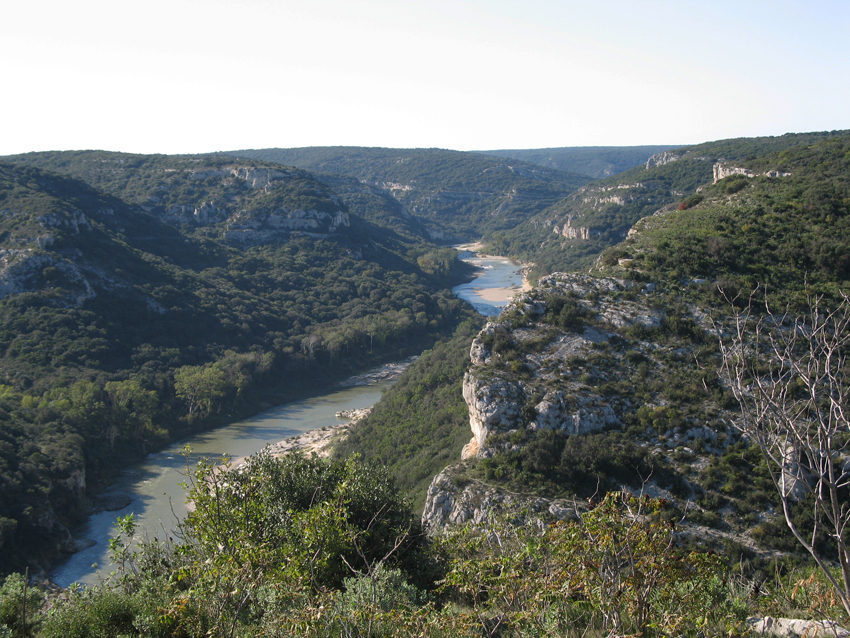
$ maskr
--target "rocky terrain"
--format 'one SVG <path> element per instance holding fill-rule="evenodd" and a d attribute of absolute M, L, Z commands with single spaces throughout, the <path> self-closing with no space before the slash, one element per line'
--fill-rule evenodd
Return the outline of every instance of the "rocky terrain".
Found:
<path fill-rule="evenodd" d="M 711 362 L 716 337 L 710 318 L 698 306 L 667 306 L 665 294 L 657 285 L 578 274 L 557 274 L 541 279 L 538 288 L 517 298 L 494 322 L 488 323 L 470 345 L 470 366 L 463 379 L 463 396 L 467 406 L 472 437 L 462 452 L 462 459 L 436 476 L 429 489 L 423 516 L 424 526 L 433 531 L 448 525 L 483 523 L 495 511 L 525 512 L 545 520 L 568 518 L 587 506 L 587 498 L 615 488 L 669 500 L 682 524 L 681 532 L 722 546 L 730 544 L 753 555 L 770 556 L 771 550 L 758 544 L 758 525 L 771 517 L 766 513 L 744 516 L 755 508 L 730 487 L 736 477 L 724 475 L 718 484 L 718 464 L 742 445 L 736 430 L 728 425 L 738 416 L 724 396 Z M 569 448 L 582 440 L 612 447 L 622 446 L 626 459 L 624 467 L 594 468 L 601 481 L 588 472 L 577 477 L 561 466 Z M 719 515 L 712 511 L 718 502 L 726 505 Z M 535 463 L 534 454 L 545 456 L 545 463 Z"/>

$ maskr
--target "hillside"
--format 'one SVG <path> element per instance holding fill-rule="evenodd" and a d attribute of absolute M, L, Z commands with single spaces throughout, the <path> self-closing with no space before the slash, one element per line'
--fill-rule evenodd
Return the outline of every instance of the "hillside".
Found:
<path fill-rule="evenodd" d="M 699 193 L 638 222 L 623 242 L 602 253 L 590 274 L 558 274 L 542 277 L 536 289 L 518 299 L 476 336 L 461 371 L 445 377 L 436 389 L 461 388 L 467 416 L 466 437 L 473 435 L 457 460 L 436 477 L 424 497 L 419 486 L 413 497 L 425 500 L 423 523 L 434 530 L 466 522 L 480 523 L 494 510 L 518 511 L 525 507 L 552 519 L 562 518 L 575 500 L 624 489 L 666 498 L 670 520 L 684 519 L 680 542 L 708 544 L 734 561 L 745 559 L 752 570 L 783 554 L 787 560 L 805 560 L 777 512 L 779 505 L 762 456 L 730 425 L 739 418 L 738 404 L 719 376 L 717 323 L 734 312 L 726 299 L 766 284 L 774 304 L 800 297 L 805 285 L 832 300 L 850 284 L 846 225 L 850 216 L 850 135 L 822 135 L 819 140 L 720 164 L 724 172 L 700 185 L 698 172 L 688 178 Z M 399 393 L 382 408 L 380 433 L 369 419 L 354 428 L 353 449 L 381 449 L 381 462 L 389 467 L 420 445 L 416 429 L 408 428 L 403 450 L 393 456 L 388 442 L 399 436 L 386 412 L 395 408 L 397 421 L 419 391 L 399 383 Z M 427 380 L 447 367 L 422 359 L 406 374 Z M 455 417 L 445 417 L 441 427 L 456 424 L 443 436 L 460 438 L 463 428 Z M 410 480 L 400 467 L 401 482 Z"/>
<path fill-rule="evenodd" d="M 312 147 L 296 149 L 260 149 L 233 151 L 230 155 L 296 166 L 322 174 L 326 173 L 354 177 L 366 184 L 384 189 L 410 212 L 425 223 L 433 239 L 446 242 L 474 239 L 487 232 L 512 228 L 532 215 L 555 203 L 589 180 L 586 176 L 561 171 L 518 160 L 506 161 L 477 153 L 432 149 L 396 149 L 353 147 Z"/>
<path fill-rule="evenodd" d="M 845 136 L 846 132 L 791 134 L 776 137 L 732 139 L 706 143 L 662 152 L 653 156 L 644 164 L 614 176 L 585 185 L 577 191 L 509 232 L 493 232 L 485 238 L 494 251 L 535 262 L 538 274 L 588 268 L 603 250 L 620 242 L 635 222 L 694 194 L 699 187 L 713 182 L 715 165 L 734 167 L 788 149 L 816 144 L 822 140 Z M 776 170 L 782 170 L 781 159 L 775 162 Z"/>
<path fill-rule="evenodd" d="M 534 149 L 490 150 L 480 152 L 486 155 L 516 159 L 549 168 L 585 175 L 594 179 L 602 179 L 625 171 L 646 162 L 650 156 L 679 147 L 668 145 L 648 145 L 644 146 L 618 147 L 614 146 L 604 147 L 569 147 Z"/>
<path fill-rule="evenodd" d="M 850 583 L 846 537 L 849 453 L 846 405 L 850 267 L 850 134 L 831 133 L 711 143 L 652 158 L 641 182 L 597 182 L 571 200 L 590 226 L 566 225 L 598 248 L 587 271 L 546 274 L 486 325 L 444 289 L 464 273 L 451 250 L 418 240 L 419 223 L 404 204 L 356 178 L 214 158 L 152 158 L 139 175 L 101 191 L 77 179 L 29 166 L 0 164 L 0 247 L 4 260 L 0 308 L 0 366 L 8 374 L 0 390 L 0 569 L 43 561 L 72 544 L 66 528 L 83 509 L 88 482 L 151 446 L 294 392 L 307 391 L 368 363 L 428 347 L 327 460 L 295 453 L 275 460 L 267 449 L 237 467 L 202 460 L 187 476 L 187 497 L 195 505 L 175 537 L 140 539 L 129 516 L 109 546 L 119 570 L 100 588 L 58 596 L 45 606 L 41 594 L 14 574 L 0 589 L 0 624 L 37 635 L 550 635 L 739 636 L 794 626 L 794 635 L 841 635 L 850 610 L 847 592 L 827 578 L 842 567 Z M 767 437 L 747 436 L 772 416 L 741 410 L 757 387 L 778 390 L 804 442 L 788 437 L 787 419 Z M 826 309 L 845 299 L 835 331 L 764 315 L 768 306 L 787 310 L 792 321 L 806 315 L 808 292 Z M 824 367 L 798 370 L 819 333 L 835 344 Z M 736 379 L 720 367 L 724 352 L 732 363 L 751 361 Z M 798 339 L 796 348 L 773 351 L 769 337 Z M 835 436 L 816 436 L 825 420 L 835 425 Z M 822 378 L 832 394 L 808 396 Z M 825 561 L 816 568 L 800 539 Z M 542 255 L 565 260 L 562 244 Z"/>
<path fill-rule="evenodd" d="M 256 412 L 260 407 L 307 394 L 380 360 L 420 351 L 472 313 L 445 289 L 466 272 L 451 251 L 405 237 L 350 213 L 339 195 L 305 171 L 209 161 L 205 158 L 115 157 L 86 153 L 72 156 L 68 167 L 109 188 L 108 193 L 76 179 L 22 164 L 0 164 L 0 367 L 4 374 L 0 403 L 0 487 L 4 496 L 0 505 L 0 572 L 26 564 L 44 564 L 71 542 L 67 528 L 85 513 L 91 491 L 129 461 L 186 433 Z"/>

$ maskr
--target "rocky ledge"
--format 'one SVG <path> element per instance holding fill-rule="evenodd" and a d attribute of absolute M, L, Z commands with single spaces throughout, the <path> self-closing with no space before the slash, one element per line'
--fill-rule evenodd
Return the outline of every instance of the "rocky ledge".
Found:
<path fill-rule="evenodd" d="M 576 508 L 572 504 L 535 495 L 510 492 L 493 480 L 491 485 L 472 477 L 484 476 L 481 472 L 467 472 L 480 460 L 518 451 L 529 433 L 548 429 L 572 437 L 619 430 L 631 423 L 631 438 L 651 456 L 671 467 L 674 454 L 697 458 L 687 478 L 682 471 L 680 493 L 689 494 L 688 511 L 703 511 L 694 503 L 701 488 L 688 482 L 716 455 L 738 439 L 735 429 L 727 426 L 735 416 L 717 405 L 706 391 L 693 399 L 698 408 L 667 425 L 662 417 L 670 401 L 657 384 L 646 383 L 637 393 L 632 379 L 675 379 L 693 360 L 702 339 L 679 338 L 668 326 L 686 326 L 686 334 L 701 334 L 714 340 L 711 324 L 698 307 L 679 307 L 672 319 L 655 285 L 586 275 L 557 273 L 541 279 L 537 288 L 518 297 L 471 342 L 469 367 L 463 379 L 463 395 L 468 411 L 472 438 L 463 450 L 461 462 L 436 475 L 427 493 L 422 523 L 431 531 L 459 523 L 482 523 L 494 509 L 525 509 L 542 518 L 561 519 Z M 638 486 L 619 485 L 620 489 L 671 499 L 670 486 L 654 477 Z M 646 422 L 646 429 L 635 434 L 634 421 Z M 663 333 L 667 336 L 656 339 L 650 335 Z"/>

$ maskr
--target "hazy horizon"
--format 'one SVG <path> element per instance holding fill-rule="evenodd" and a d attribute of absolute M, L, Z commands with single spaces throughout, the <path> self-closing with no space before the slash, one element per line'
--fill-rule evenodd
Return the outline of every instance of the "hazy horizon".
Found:
<path fill-rule="evenodd" d="M 466 0 L 393 3 L 382 0 L 293 2 L 289 0 L 181 0 L 123 3 L 89 0 L 71 4 L 52 1 L 10 5 L 0 29 L 0 48 L 7 62 L 3 114 L 7 126 L 0 142 L 0 155 L 46 150 L 95 149 L 142 153 L 198 153 L 254 148 L 336 146 L 501 150 L 599 146 L 687 145 L 710 140 L 850 128 L 844 109 L 850 95 L 850 44 L 844 35 L 850 26 L 850 6 L 836 0 L 819 2 L 654 0 L 592 3 L 540 0 L 524 3 Z"/>

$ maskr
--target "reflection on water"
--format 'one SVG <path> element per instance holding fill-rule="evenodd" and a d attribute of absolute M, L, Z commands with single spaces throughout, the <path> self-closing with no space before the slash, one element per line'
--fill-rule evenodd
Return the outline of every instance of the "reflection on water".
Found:
<path fill-rule="evenodd" d="M 63 588 L 74 582 L 93 584 L 98 582 L 98 568 L 102 576 L 113 570 L 108 557 L 108 539 L 117 533 L 114 523 L 117 517 L 133 513 L 139 523 L 138 528 L 144 536 L 162 538 L 171 536 L 178 520 L 186 514 L 185 494 L 181 484 L 186 480 L 187 460 L 180 452 L 185 445 L 190 447 L 189 467 L 193 467 L 201 456 L 215 458 L 226 455 L 236 459 L 255 453 L 266 445 L 308 431 L 340 423 L 334 413 L 345 409 L 370 407 L 379 399 L 382 392 L 393 383 L 389 381 L 372 385 L 345 389 L 322 396 L 295 402 L 274 408 L 251 419 L 194 436 L 160 452 L 148 455 L 143 463 L 127 469 L 103 495 L 126 495 L 132 499 L 129 505 L 119 510 L 92 515 L 84 526 L 74 531 L 74 537 L 84 542 L 93 540 L 96 544 L 73 555 L 51 572 L 50 578 Z"/>

